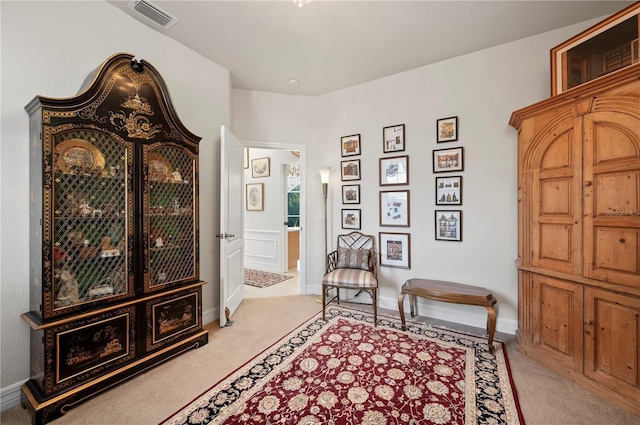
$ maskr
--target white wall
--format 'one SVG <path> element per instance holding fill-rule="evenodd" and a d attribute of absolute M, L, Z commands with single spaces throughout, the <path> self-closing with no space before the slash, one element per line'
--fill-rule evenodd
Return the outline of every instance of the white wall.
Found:
<path fill-rule="evenodd" d="M 132 53 L 152 64 L 161 74 L 169 87 L 174 105 L 186 127 L 203 138 L 200 144 L 200 183 L 201 279 L 209 283 L 203 288 L 203 307 L 206 322 L 218 317 L 218 241 L 213 237 L 218 227 L 220 125 L 230 125 L 231 91 L 228 71 L 191 50 L 150 28 L 105 2 L 15 2 L 1 1 L 0 5 L 1 51 L 1 139 L 0 172 L 2 208 L 0 219 L 0 256 L 3 265 L 0 271 L 1 367 L 2 409 L 16 403 L 20 384 L 29 378 L 29 327 L 19 316 L 29 309 L 29 256 L 28 245 L 29 187 L 28 116 L 23 107 L 37 94 L 53 97 L 70 97 L 76 94 L 88 74 L 110 56 L 119 52 Z"/>
<path fill-rule="evenodd" d="M 249 168 L 244 171 L 244 183 L 262 183 L 264 192 L 263 211 L 245 211 L 244 216 L 245 259 L 244 263 L 245 267 L 260 270 L 279 273 L 287 271 L 287 261 L 283 258 L 284 250 L 283 244 L 287 243 L 287 236 L 284 224 L 286 214 L 285 203 L 283 164 L 298 162 L 298 158 L 288 150 L 274 149 L 249 148 Z M 270 167 L 270 175 L 266 177 L 252 178 L 251 160 L 269 157 Z"/>
<path fill-rule="evenodd" d="M 317 172 L 318 165 L 316 159 L 308 154 L 307 149 L 314 144 L 314 108 L 315 98 L 303 96 L 294 96 L 247 90 L 233 89 L 233 131 L 236 136 L 250 145 L 276 147 L 283 145 L 303 147 L 304 151 L 300 157 L 301 173 L 301 183 L 304 188 L 301 198 L 301 213 L 306 215 L 305 224 L 300 233 L 301 255 L 309 259 L 305 267 L 300 270 L 301 288 L 309 281 L 307 269 L 314 270 L 318 258 L 316 254 L 308 255 L 305 249 L 313 249 L 322 243 L 322 210 L 308 208 L 307 198 L 322 197 L 319 176 Z M 246 213 L 245 220 L 251 220 L 250 214 Z M 245 228 L 250 228 L 252 223 L 245 223 Z M 318 276 L 316 272 L 310 276 Z M 323 258 L 320 265 L 324 265 Z"/>
<path fill-rule="evenodd" d="M 308 178 L 305 204 L 307 212 L 306 246 L 308 262 L 307 286 L 318 294 L 324 263 L 322 248 L 322 194 L 317 168 L 330 165 L 334 168 L 330 185 L 330 244 L 340 232 L 341 186 L 338 169 L 340 160 L 339 137 L 356 133 L 362 134 L 362 186 L 363 231 L 378 234 L 378 158 L 382 156 L 381 127 L 404 122 L 407 133 L 407 153 L 411 158 L 411 196 L 412 270 L 381 268 L 381 305 L 393 309 L 400 284 L 410 276 L 428 276 L 482 285 L 492 289 L 499 299 L 498 330 L 515 330 L 517 293 L 516 276 L 516 133 L 506 125 L 511 111 L 549 96 L 549 49 L 598 21 L 591 21 L 315 98 L 233 90 L 233 131 L 240 140 L 305 145 Z M 19 315 L 28 309 L 28 213 L 28 117 L 23 108 L 37 93 L 51 97 L 73 97 L 88 74 L 115 52 L 130 52 L 154 65 L 166 80 L 175 106 L 186 127 L 202 137 L 200 163 L 201 278 L 211 283 L 204 287 L 205 322 L 218 316 L 218 244 L 214 236 L 219 225 L 218 202 L 219 127 L 231 124 L 229 71 L 144 25 L 105 2 L 0 2 L 1 75 L 0 216 L 0 318 L 2 322 L 0 344 L 0 380 L 2 408 L 16 403 L 19 386 L 29 376 L 28 346 L 29 328 Z M 460 116 L 460 142 L 441 146 L 465 146 L 463 243 L 433 241 L 434 177 L 431 172 L 431 150 L 441 147 L 435 143 L 435 119 L 453 115 Z M 484 323 L 484 314 L 473 307 L 442 305 L 429 313 L 455 321 Z"/>
<path fill-rule="evenodd" d="M 291 134 L 313 128 L 312 135 L 306 138 L 308 162 L 307 231 L 307 292 L 319 293 L 324 264 L 321 189 L 317 169 L 329 165 L 333 167 L 329 189 L 329 250 L 333 249 L 337 235 L 345 232 L 340 226 L 342 184 L 339 170 L 341 158 L 340 137 L 360 133 L 362 146 L 360 159 L 362 180 L 361 185 L 361 205 L 345 207 L 362 208 L 362 231 L 378 236 L 379 232 L 411 233 L 411 270 L 380 267 L 380 306 L 396 310 L 400 287 L 408 278 L 419 277 L 441 279 L 482 286 L 491 289 L 498 299 L 498 331 L 514 333 L 517 328 L 517 161 L 516 131 L 507 125 L 511 112 L 549 96 L 549 49 L 598 21 L 595 20 L 507 44 L 313 98 L 313 122 L 292 119 L 293 107 L 289 96 L 240 90 L 233 90 L 235 132 L 242 138 L 261 138 L 267 141 L 279 141 Z M 378 184 L 378 158 L 397 155 L 382 153 L 382 127 L 405 123 L 406 151 L 401 153 L 410 156 L 410 183 L 406 188 L 410 189 L 411 228 L 379 227 L 379 191 L 391 189 Z M 434 241 L 435 175 L 432 171 L 432 150 L 460 146 L 465 148 L 463 179 L 463 206 L 452 208 L 463 210 L 463 242 Z M 421 301 L 420 314 L 482 327 L 486 319 L 485 308 Z M 450 116 L 459 116 L 459 142 L 436 143 L 436 119 Z"/>

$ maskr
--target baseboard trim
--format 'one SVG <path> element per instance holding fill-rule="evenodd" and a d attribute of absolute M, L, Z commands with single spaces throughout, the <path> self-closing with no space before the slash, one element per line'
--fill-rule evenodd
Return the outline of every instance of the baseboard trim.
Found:
<path fill-rule="evenodd" d="M 220 317 L 220 310 L 219 306 L 216 306 L 216 307 L 203 311 L 202 322 L 203 320 L 203 325 L 205 325 L 215 321 L 219 321 Z"/>
<path fill-rule="evenodd" d="M 433 301 L 418 298 L 418 315 L 484 329 L 486 327 L 487 313 L 485 307 L 471 306 Z M 498 313 L 496 327 L 496 331 L 504 333 L 514 335 L 518 328 L 517 320 L 513 320 L 501 318 Z M 383 297 L 379 296 L 378 303 L 379 307 L 395 311 L 399 316 L 398 309 L 398 302 L 397 298 Z M 307 285 L 307 293 L 312 294 L 321 294 L 322 289 L 320 285 Z M 405 298 L 405 314 L 407 319 L 410 319 L 408 297 Z M 346 297 L 349 297 L 348 292 Z"/>
<path fill-rule="evenodd" d="M 27 382 L 27 380 L 22 381 L 0 389 L 0 412 L 10 408 L 20 405 L 21 399 L 21 388 L 23 384 Z"/>

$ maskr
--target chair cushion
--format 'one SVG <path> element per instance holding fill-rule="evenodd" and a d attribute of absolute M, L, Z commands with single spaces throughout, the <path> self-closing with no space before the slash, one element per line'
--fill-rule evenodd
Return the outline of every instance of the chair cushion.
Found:
<path fill-rule="evenodd" d="M 336 268 L 356 269 L 369 270 L 369 258 L 372 252 L 368 249 L 360 249 L 338 248 L 338 260 Z"/>
<path fill-rule="evenodd" d="M 356 269 L 336 269 L 326 274 L 323 278 L 323 284 L 343 287 L 364 288 L 373 288 L 378 286 L 378 283 L 372 272 L 366 270 Z"/>

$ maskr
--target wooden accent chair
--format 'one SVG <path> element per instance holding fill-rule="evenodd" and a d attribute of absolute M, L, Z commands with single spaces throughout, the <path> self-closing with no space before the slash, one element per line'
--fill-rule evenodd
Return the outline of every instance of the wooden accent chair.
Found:
<path fill-rule="evenodd" d="M 323 321 L 325 317 L 325 311 L 326 305 L 336 299 L 340 303 L 340 288 L 363 290 L 371 294 L 375 327 L 377 322 L 377 294 L 378 282 L 376 241 L 375 236 L 365 234 L 358 232 L 354 232 L 338 236 L 336 250 L 328 254 L 327 270 L 323 278 L 322 289 Z M 337 295 L 327 302 L 327 292 L 332 288 L 336 288 Z"/>

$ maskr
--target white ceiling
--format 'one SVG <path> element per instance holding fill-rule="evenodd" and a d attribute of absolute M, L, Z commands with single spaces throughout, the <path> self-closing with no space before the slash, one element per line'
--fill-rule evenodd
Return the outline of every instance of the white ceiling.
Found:
<path fill-rule="evenodd" d="M 346 1 L 315 0 L 299 9 L 291 0 L 268 1 L 218 1 L 156 0 L 152 3 L 181 20 L 167 31 L 154 24 L 149 25 L 231 71 L 233 88 L 302 95 L 316 96 L 522 38 L 614 13 L 633 3 L 628 1 Z M 106 0 L 111 4 L 146 23 L 146 19 L 127 7 L 129 1 Z M 299 79 L 300 85 L 293 88 L 287 83 L 290 78 Z"/>

